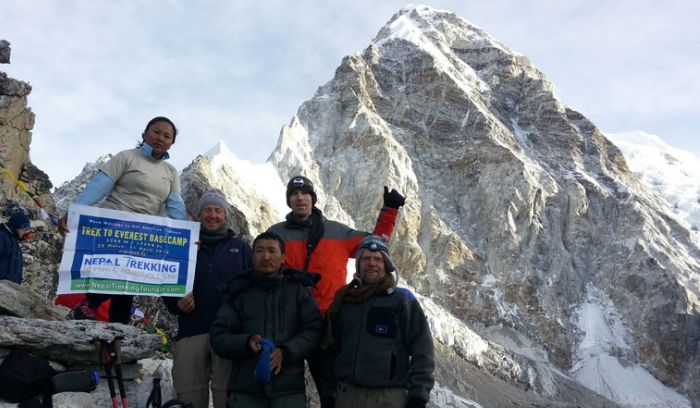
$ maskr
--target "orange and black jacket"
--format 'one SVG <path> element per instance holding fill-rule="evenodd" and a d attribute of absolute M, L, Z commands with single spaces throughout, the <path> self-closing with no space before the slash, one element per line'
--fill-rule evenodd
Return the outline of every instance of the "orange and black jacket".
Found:
<path fill-rule="evenodd" d="M 285 242 L 285 266 L 297 269 L 320 274 L 321 279 L 311 293 L 318 304 L 320 311 L 324 316 L 332 301 L 336 291 L 347 283 L 347 265 L 349 258 L 354 258 L 360 242 L 369 232 L 355 230 L 339 222 L 328 220 L 320 214 L 318 210 L 314 209 L 319 216 L 323 225 L 322 235 L 313 249 L 307 261 L 309 235 L 313 231 L 308 227 L 296 227 L 290 221 L 290 213 L 287 217 L 288 221 L 279 223 L 272 226 L 267 230 L 280 236 Z M 372 234 L 389 237 L 393 232 L 398 212 L 396 208 L 382 207 L 376 224 Z"/>

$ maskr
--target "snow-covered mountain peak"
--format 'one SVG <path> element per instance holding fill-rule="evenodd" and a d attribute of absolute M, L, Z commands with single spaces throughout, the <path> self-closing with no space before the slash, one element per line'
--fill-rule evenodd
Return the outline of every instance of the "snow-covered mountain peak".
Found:
<path fill-rule="evenodd" d="M 585 339 L 586 351 L 612 354 L 625 350 L 661 381 L 691 394 L 698 383 L 691 373 L 699 364 L 685 365 L 673 356 L 689 351 L 700 306 L 698 251 L 687 230 L 667 212 L 668 206 L 635 177 L 619 149 L 585 116 L 567 107 L 555 96 L 553 84 L 525 57 L 513 52 L 477 27 L 454 14 L 422 6 L 412 6 L 394 15 L 364 52 L 344 58 L 333 79 L 318 89 L 313 99 L 302 104 L 291 124 L 284 128 L 270 160 L 284 177 L 304 172 L 317 184 L 323 212 L 335 220 L 345 213 L 358 228 L 371 229 L 382 200 L 377 187 L 384 184 L 398 189 L 408 197 L 392 240 L 392 254 L 409 284 L 463 321 L 477 321 L 488 327 L 504 327 L 492 337 L 515 331 L 512 351 L 568 372 L 579 359 L 579 343 Z M 616 309 L 626 330 L 625 343 L 607 342 L 611 335 L 598 320 L 571 320 L 571 311 L 581 307 L 581 316 L 599 318 L 603 312 L 584 290 L 592 282 Z M 559 385 L 539 379 L 539 391 L 549 395 Z M 628 402 L 622 394 L 608 393 L 615 401 Z M 544 379 L 547 370 L 536 370 Z M 650 331 L 651 326 L 669 329 Z M 443 339 L 445 347 L 456 347 Z"/>
<path fill-rule="evenodd" d="M 388 40 L 400 38 L 419 45 L 424 44 L 425 37 L 435 41 L 443 41 L 456 48 L 464 48 L 473 49 L 491 47 L 506 51 L 506 48 L 487 33 L 467 20 L 448 11 L 436 9 L 426 5 L 406 6 L 396 14 L 392 18 L 380 31 L 373 41 L 377 46 Z"/>
<path fill-rule="evenodd" d="M 256 214 L 255 205 L 250 205 L 246 201 L 245 195 L 255 198 L 255 202 L 266 201 L 271 207 L 272 216 L 278 219 L 287 211 L 284 182 L 280 179 L 274 166 L 269 163 L 255 163 L 239 158 L 224 142 L 220 142 L 205 152 L 202 156 L 207 159 L 205 163 L 199 164 L 196 169 L 187 169 L 190 171 L 203 174 L 212 187 L 220 188 L 226 194 L 230 201 L 242 210 L 251 210 L 243 212 Z M 263 232 L 255 229 L 251 232 Z"/>
<path fill-rule="evenodd" d="M 202 155 L 212 158 L 216 156 L 223 155 L 229 158 L 234 158 L 236 157 L 234 153 L 228 147 L 223 141 L 220 141 Z"/>
<path fill-rule="evenodd" d="M 700 160 L 690 152 L 675 148 L 669 145 L 657 136 L 641 131 L 622 133 L 606 133 L 607 137 L 622 150 L 629 166 L 636 176 L 652 190 L 667 201 L 672 212 L 675 216 L 687 223 L 687 227 L 693 231 L 697 242 L 700 242 L 700 176 Z"/>
<path fill-rule="evenodd" d="M 467 94 L 479 99 L 477 92 L 485 93 L 489 92 L 489 85 L 479 77 L 478 70 L 466 63 L 461 57 L 463 53 L 482 52 L 491 53 L 496 50 L 500 53 L 514 58 L 515 54 L 508 50 L 482 30 L 460 17 L 450 12 L 434 9 L 427 6 L 416 6 L 402 9 L 379 31 L 370 48 L 381 48 L 384 53 L 393 54 L 400 50 L 407 53 L 429 55 L 437 70 L 446 74 Z M 396 46 L 396 42 L 413 45 L 414 50 L 403 50 L 404 46 Z"/>

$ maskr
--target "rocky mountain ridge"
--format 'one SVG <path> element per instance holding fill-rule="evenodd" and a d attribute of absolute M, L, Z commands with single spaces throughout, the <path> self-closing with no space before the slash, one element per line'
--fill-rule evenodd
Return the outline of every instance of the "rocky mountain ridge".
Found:
<path fill-rule="evenodd" d="M 391 247 L 405 278 L 421 292 L 461 319 L 482 327 L 481 334 L 499 343 L 516 333 L 544 350 L 548 362 L 575 377 L 608 357 L 617 365 L 649 370 L 659 381 L 697 400 L 699 284 L 698 250 L 686 228 L 665 212 L 666 204 L 637 180 L 620 152 L 588 119 L 559 102 L 549 81 L 523 56 L 513 52 L 455 14 L 418 6 L 397 13 L 363 53 L 345 57 L 332 80 L 320 88 L 283 130 L 271 160 L 283 179 L 302 172 L 320 186 L 319 201 L 331 218 L 353 219 L 357 225 L 370 225 L 380 199 L 375 189 L 384 184 L 396 186 L 410 197 Z M 594 298 L 599 310 L 612 310 L 599 324 L 624 327 L 624 347 L 586 347 L 585 307 Z M 635 386 L 626 394 L 610 383 L 585 381 L 586 385 L 621 404 L 636 405 L 639 394 L 652 407 L 684 400 L 675 395 L 665 402 Z M 547 377 L 546 373 L 533 371 L 533 377 Z"/>

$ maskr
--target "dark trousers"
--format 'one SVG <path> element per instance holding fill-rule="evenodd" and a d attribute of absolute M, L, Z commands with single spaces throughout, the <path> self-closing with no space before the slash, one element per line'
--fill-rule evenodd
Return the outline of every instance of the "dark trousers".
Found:
<path fill-rule="evenodd" d="M 320 399 L 327 397 L 335 397 L 337 385 L 333 372 L 333 360 L 328 350 L 322 350 L 320 345 L 306 358 L 309 368 L 309 370 L 316 386 Z M 324 325 L 323 334 L 326 331 L 327 323 L 324 318 Z"/>
<path fill-rule="evenodd" d="M 131 309 L 133 302 L 134 295 L 117 295 L 107 294 L 87 293 L 86 296 L 88 304 L 93 310 L 98 308 L 103 303 L 108 300 L 111 300 L 109 311 L 109 321 L 118 323 L 129 324 L 131 317 Z"/>

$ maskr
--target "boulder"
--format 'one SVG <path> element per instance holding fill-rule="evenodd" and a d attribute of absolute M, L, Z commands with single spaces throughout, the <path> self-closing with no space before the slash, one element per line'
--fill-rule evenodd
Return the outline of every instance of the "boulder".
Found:
<path fill-rule="evenodd" d="M 7 280 L 0 280 L 0 314 L 7 314 L 22 318 L 50 320 L 64 320 L 70 310 L 63 306 L 55 305 L 29 288 Z"/>
<path fill-rule="evenodd" d="M 67 366 L 85 363 L 98 363 L 98 355 L 93 340 L 105 340 L 110 342 L 117 338 L 123 338 L 121 352 L 124 363 L 153 356 L 161 347 L 161 337 L 155 334 L 149 334 L 138 328 L 117 323 L 105 323 L 97 321 L 85 320 L 54 321 L 6 316 L 0 316 L 0 347 L 22 348 Z"/>

